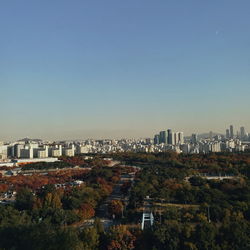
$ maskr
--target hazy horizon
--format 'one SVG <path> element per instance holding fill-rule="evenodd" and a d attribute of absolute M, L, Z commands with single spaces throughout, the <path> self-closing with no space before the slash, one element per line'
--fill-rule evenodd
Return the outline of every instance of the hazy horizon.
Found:
<path fill-rule="evenodd" d="M 56 135 L 54 134 L 42 136 L 37 136 L 40 134 L 23 134 L 23 136 L 14 136 L 3 138 L 2 137 L 0 141 L 15 141 L 26 138 L 33 139 L 38 139 L 52 141 L 60 141 L 67 140 L 71 141 L 76 140 L 99 139 L 133 139 L 152 138 L 153 140 L 154 135 L 158 133 L 163 130 L 167 130 L 167 128 L 163 128 L 158 130 L 150 131 L 146 134 L 140 133 L 140 131 L 118 130 L 114 131 L 102 130 L 96 130 L 92 131 L 90 130 L 85 132 L 73 131 L 65 131 L 62 136 Z M 196 133 L 199 135 L 205 134 L 209 134 L 209 132 L 213 132 L 215 134 L 221 134 L 225 135 L 225 132 L 221 131 L 213 131 L 209 130 L 211 131 L 195 132 L 195 131 L 188 133 L 184 133 L 184 136 L 191 136 L 192 133 Z M 175 130 L 171 129 L 175 132 L 183 132 L 183 130 Z M 77 135 L 82 134 L 81 137 Z"/>
<path fill-rule="evenodd" d="M 250 2 L 245 0 L 239 1 L 229 0 L 201 2 L 196 0 L 182 2 L 161 0 L 156 2 L 144 0 L 134 1 L 130 0 L 123 2 L 113 0 L 101 1 L 71 1 L 62 0 L 35 2 L 30 0 L 1 2 L 0 15 L 1 36 L 0 41 L 0 112 L 1 116 L 0 129 L 0 141 L 20 139 L 26 137 L 56 140 L 65 139 L 110 138 L 132 138 L 151 137 L 160 130 L 171 128 L 176 131 L 183 131 L 186 136 L 192 133 L 205 133 L 212 131 L 222 134 L 232 123 L 237 131 L 243 125 L 250 133 L 250 118 L 248 109 L 250 105 L 250 35 L 249 31 L 250 21 Z"/>

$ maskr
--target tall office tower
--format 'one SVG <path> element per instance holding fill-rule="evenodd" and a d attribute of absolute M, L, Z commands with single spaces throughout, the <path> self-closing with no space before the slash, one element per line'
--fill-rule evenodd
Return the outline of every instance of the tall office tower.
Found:
<path fill-rule="evenodd" d="M 178 144 L 184 144 L 184 134 L 185 133 L 181 132 L 176 133 L 178 134 L 177 139 L 178 137 L 177 141 L 178 139 Z"/>
<path fill-rule="evenodd" d="M 167 130 L 168 134 L 167 143 L 170 145 L 174 144 L 173 143 L 173 137 L 172 130 L 170 129 Z"/>
<path fill-rule="evenodd" d="M 177 145 L 179 144 L 179 140 L 178 136 L 179 132 L 175 132 L 174 134 L 173 132 L 174 141 L 175 142 L 172 144 Z"/>
<path fill-rule="evenodd" d="M 243 140 L 245 139 L 246 135 L 245 129 L 246 128 L 242 127 L 240 129 L 240 139 Z"/>
<path fill-rule="evenodd" d="M 191 142 L 192 144 L 196 144 L 198 142 L 198 138 L 197 134 L 192 134 L 191 138 Z"/>
<path fill-rule="evenodd" d="M 230 137 L 230 133 L 229 129 L 226 129 L 226 138 L 229 139 Z"/>
<path fill-rule="evenodd" d="M 162 143 L 166 143 L 167 141 L 167 136 L 166 138 L 167 134 L 166 136 L 166 131 L 161 131 L 159 135 L 159 142 Z"/>
<path fill-rule="evenodd" d="M 213 138 L 213 132 L 211 130 L 209 133 L 209 139 L 212 140 Z"/>
<path fill-rule="evenodd" d="M 160 143 L 159 136 L 159 134 L 156 134 L 154 137 L 154 144 L 157 145 Z"/>
<path fill-rule="evenodd" d="M 151 143 L 151 138 L 147 138 L 145 139 L 146 145 L 150 145 Z"/>
<path fill-rule="evenodd" d="M 234 132 L 233 125 L 230 125 L 230 138 L 233 139 L 234 137 Z"/>
<path fill-rule="evenodd" d="M 175 138 L 176 140 L 175 136 L 175 132 L 172 132 L 172 136 L 171 141 L 172 141 L 172 145 L 175 145 L 176 143 L 176 142 Z"/>
<path fill-rule="evenodd" d="M 178 143 L 178 133 L 177 132 L 173 132 L 172 135 L 173 141 L 173 145 L 177 145 Z"/>
<path fill-rule="evenodd" d="M 236 138 L 239 139 L 240 137 L 240 132 L 238 130 L 236 133 Z"/>

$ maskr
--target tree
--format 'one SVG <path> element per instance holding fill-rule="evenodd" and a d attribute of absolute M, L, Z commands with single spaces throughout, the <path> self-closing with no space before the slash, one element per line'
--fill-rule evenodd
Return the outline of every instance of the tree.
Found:
<path fill-rule="evenodd" d="M 39 195 L 41 198 L 45 198 L 48 193 L 52 193 L 56 191 L 55 185 L 51 184 L 48 184 L 44 186 L 41 190 L 39 194 Z"/>
<path fill-rule="evenodd" d="M 62 207 L 61 199 L 60 199 L 59 195 L 55 192 L 53 193 L 47 193 L 44 200 L 44 208 L 53 208 L 57 209 Z"/>
<path fill-rule="evenodd" d="M 154 245 L 157 249 L 165 249 L 170 250 L 179 249 L 180 247 L 181 229 L 181 225 L 176 221 L 168 221 L 163 225 L 158 225 L 155 230 L 153 234 L 154 236 L 154 241 L 153 239 Z"/>
<path fill-rule="evenodd" d="M 98 233 L 98 234 L 102 234 L 104 232 L 104 228 L 102 223 L 100 219 L 101 218 L 96 218 L 94 222 L 94 226 L 96 229 Z"/>
<path fill-rule="evenodd" d="M 98 249 L 99 245 L 99 235 L 97 229 L 94 227 L 90 227 L 92 228 L 87 228 L 82 231 L 79 236 L 80 240 L 82 241 L 83 247 L 84 250 L 94 250 Z"/>
<path fill-rule="evenodd" d="M 232 249 L 238 249 L 245 250 L 250 249 L 250 240 L 249 236 L 250 224 L 245 220 L 244 219 L 241 213 L 240 213 L 232 215 L 229 219 L 225 221 L 225 222 L 220 229 L 220 236 L 219 238 L 222 243 L 222 246 L 228 246 Z"/>
<path fill-rule="evenodd" d="M 87 203 L 83 203 L 80 208 L 79 211 L 80 216 L 84 219 L 88 219 L 93 217 L 95 215 L 95 211 L 93 207 L 89 204 Z"/>
<path fill-rule="evenodd" d="M 215 238 L 217 231 L 216 233 L 216 228 L 214 227 L 212 223 L 210 223 L 203 221 L 203 222 L 197 225 L 195 231 L 195 238 L 196 246 L 200 249 L 208 250 L 215 249 L 216 243 Z"/>
<path fill-rule="evenodd" d="M 71 228 L 66 228 L 68 229 L 59 230 L 55 231 L 57 232 L 55 240 L 55 247 L 51 249 L 70 250 L 79 250 L 84 249 L 82 243 L 79 238 L 78 235 L 77 231 Z"/>
<path fill-rule="evenodd" d="M 201 186 L 205 184 L 206 184 L 206 180 L 204 178 L 197 176 L 193 176 L 195 177 L 191 177 L 189 180 L 190 184 L 194 186 Z"/>
<path fill-rule="evenodd" d="M 120 217 L 122 213 L 123 209 L 123 205 L 121 201 L 119 200 L 111 200 L 109 204 L 108 205 L 108 211 L 111 216 L 114 215 L 117 217 Z"/>
<path fill-rule="evenodd" d="M 34 200 L 34 196 L 31 190 L 27 188 L 21 188 L 17 193 L 15 205 L 16 208 L 20 210 L 31 210 L 33 207 Z"/>
<path fill-rule="evenodd" d="M 0 193 L 4 193 L 4 192 L 8 191 L 9 186 L 6 184 L 0 184 Z M 1 177 L 0 176 L 0 178 L 1 178 Z"/>
<path fill-rule="evenodd" d="M 26 223 L 30 223 L 30 217 L 25 212 L 19 213 L 21 212 L 17 210 L 10 206 L 0 206 L 0 227 L 6 227 L 16 225 L 21 225 Z"/>
<path fill-rule="evenodd" d="M 115 226 L 111 227 L 107 235 L 108 242 L 107 247 L 108 250 L 115 250 L 119 249 L 124 250 L 134 249 L 134 244 L 136 239 L 134 235 L 128 230 L 126 226 L 122 225 L 118 225 L 120 226 Z"/>

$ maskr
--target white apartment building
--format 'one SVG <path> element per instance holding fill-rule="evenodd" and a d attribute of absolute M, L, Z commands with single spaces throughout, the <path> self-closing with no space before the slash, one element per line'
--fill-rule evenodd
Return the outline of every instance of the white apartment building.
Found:
<path fill-rule="evenodd" d="M 72 145 L 71 148 L 63 148 L 63 155 L 68 156 L 70 157 L 75 156 L 75 147 L 76 146 Z"/>
<path fill-rule="evenodd" d="M 77 147 L 77 153 L 82 154 L 88 153 L 92 151 L 91 150 L 92 146 L 90 145 L 85 145 L 81 146 L 81 145 Z"/>
<path fill-rule="evenodd" d="M 59 145 L 57 145 L 55 148 L 51 148 L 51 156 L 54 157 L 58 157 L 62 156 L 62 145 L 57 146 Z"/>
<path fill-rule="evenodd" d="M 25 149 L 21 149 L 20 152 L 20 158 L 24 158 L 33 159 L 33 148 L 23 148 Z"/>
<path fill-rule="evenodd" d="M 2 160 L 6 160 L 8 157 L 8 145 L 1 145 L 0 148 L 0 162 Z"/>

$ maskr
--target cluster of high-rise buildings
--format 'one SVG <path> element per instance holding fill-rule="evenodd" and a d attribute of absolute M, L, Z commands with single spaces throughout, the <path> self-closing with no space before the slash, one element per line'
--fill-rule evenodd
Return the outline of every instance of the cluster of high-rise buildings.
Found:
<path fill-rule="evenodd" d="M 62 156 L 73 156 L 77 154 L 98 153 L 102 154 L 120 152 L 159 152 L 174 151 L 178 153 L 184 153 L 188 154 L 195 153 L 224 152 L 234 152 L 245 151 L 246 149 L 250 149 L 250 135 L 246 132 L 244 127 L 241 127 L 239 132 L 234 133 L 234 127 L 231 125 L 226 131 L 225 135 L 214 134 L 211 132 L 205 136 L 194 134 L 185 138 L 183 132 L 175 132 L 171 129 L 161 131 L 152 138 L 138 139 L 127 139 L 113 140 L 109 139 L 103 140 L 88 140 L 65 142 L 44 142 L 40 140 L 34 140 L 24 139 L 16 142 L 6 143 L 0 143 L 0 161 L 6 161 L 15 159 L 21 161 L 27 159 L 31 159 L 34 161 L 44 160 L 49 161 Z"/>
<path fill-rule="evenodd" d="M 154 136 L 154 144 L 149 151 L 157 152 L 161 152 L 165 150 L 171 150 L 180 153 L 188 153 L 186 154 L 195 153 L 205 153 L 216 152 L 237 152 L 244 151 L 249 148 L 250 142 L 250 135 L 246 132 L 244 127 L 241 127 L 239 132 L 235 134 L 233 125 L 231 125 L 229 129 L 226 130 L 226 135 L 213 134 L 213 132 L 210 132 L 206 135 L 200 136 L 197 134 L 193 134 L 189 137 L 184 137 L 183 132 L 174 132 L 170 129 L 162 131 Z"/>
<path fill-rule="evenodd" d="M 165 144 L 172 145 L 180 145 L 184 143 L 184 133 L 182 132 L 174 132 L 170 129 L 166 130 L 168 131 L 160 131 L 158 135 L 157 133 L 154 137 L 154 143 L 155 145 L 163 143 Z"/>
<path fill-rule="evenodd" d="M 244 126 L 240 127 L 240 130 L 235 133 L 234 131 L 234 127 L 233 125 L 229 125 L 231 126 L 227 129 L 226 130 L 226 138 L 229 139 L 235 139 L 235 138 L 239 139 L 243 141 L 248 141 L 250 140 L 250 136 L 246 131 Z"/>
<path fill-rule="evenodd" d="M 244 151 L 249 148 L 250 142 L 250 135 L 246 132 L 244 127 L 241 127 L 239 132 L 234 133 L 234 128 L 232 124 L 226 131 L 226 135 L 213 134 L 213 132 L 210 132 L 206 135 L 202 135 L 193 134 L 189 137 L 186 137 L 185 140 L 182 132 L 172 132 L 171 128 L 166 131 L 162 131 L 154 137 L 154 150 L 156 151 L 160 149 L 164 148 L 164 150 L 171 150 L 175 151 L 179 153 L 199 153 L 222 152 L 237 152 Z"/>

